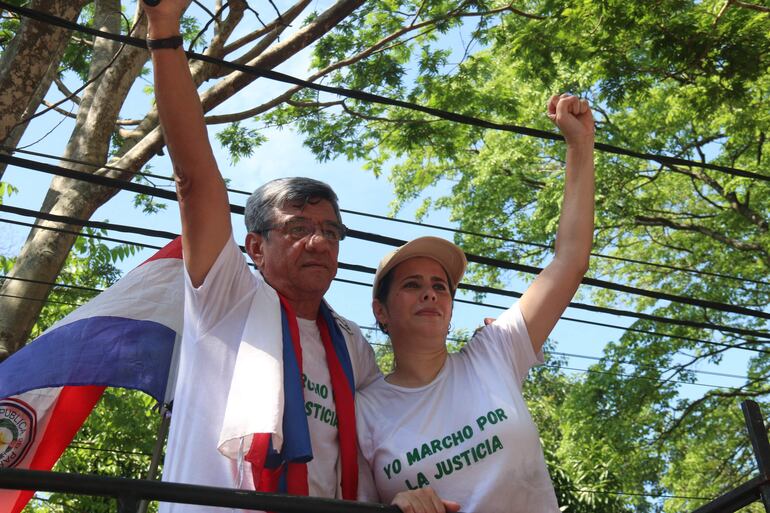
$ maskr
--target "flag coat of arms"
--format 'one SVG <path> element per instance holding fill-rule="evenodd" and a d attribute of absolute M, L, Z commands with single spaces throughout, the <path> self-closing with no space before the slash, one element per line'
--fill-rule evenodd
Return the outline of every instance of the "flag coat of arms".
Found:
<path fill-rule="evenodd" d="M 168 400 L 173 392 L 175 377 L 170 371 L 182 329 L 184 287 L 181 239 L 177 238 L 98 296 L 73 312 L 0 364 L 0 468 L 20 468 L 50 471 L 108 386 L 140 390 L 160 401 Z M 0 512 L 19 513 L 33 495 L 31 491 L 0 490 Z"/>

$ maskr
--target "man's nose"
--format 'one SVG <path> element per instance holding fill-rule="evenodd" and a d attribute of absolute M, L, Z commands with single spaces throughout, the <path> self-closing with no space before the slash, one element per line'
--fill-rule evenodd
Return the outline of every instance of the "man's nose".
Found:
<path fill-rule="evenodd" d="M 305 243 L 308 248 L 315 249 L 319 250 L 328 248 L 332 244 L 323 234 L 323 228 L 319 226 L 316 226 L 314 232 L 308 235 Z"/>

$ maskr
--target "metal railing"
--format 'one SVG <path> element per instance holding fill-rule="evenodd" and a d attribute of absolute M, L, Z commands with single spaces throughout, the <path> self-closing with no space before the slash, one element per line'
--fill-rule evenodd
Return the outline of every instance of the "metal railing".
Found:
<path fill-rule="evenodd" d="M 148 480 L 15 469 L 0 469 L 0 488 L 20 490 L 29 490 L 112 497 L 117 500 L 117 513 L 136 513 L 141 501 L 158 501 L 284 513 L 401 513 L 397 507 L 379 504 L 310 497 L 304 497 Z M 747 400 L 740 403 L 759 470 L 758 475 L 694 511 L 693 513 L 732 513 L 756 501 L 762 501 L 766 512 L 770 513 L 770 444 L 761 410 L 755 401 Z"/>
<path fill-rule="evenodd" d="M 754 502 L 759 501 L 763 503 L 766 512 L 770 513 L 770 444 L 768 440 L 767 431 L 761 411 L 757 403 L 751 400 L 746 400 L 741 403 L 741 407 L 758 468 L 759 475 L 742 484 L 694 511 L 693 513 L 732 513 Z"/>
<path fill-rule="evenodd" d="M 139 479 L 15 469 L 0 469 L 0 488 L 109 497 L 117 499 L 117 513 L 136 513 L 141 500 L 181 503 L 230 508 L 288 513 L 401 513 L 397 507 L 379 504 L 312 497 L 303 497 L 269 493 Z"/>

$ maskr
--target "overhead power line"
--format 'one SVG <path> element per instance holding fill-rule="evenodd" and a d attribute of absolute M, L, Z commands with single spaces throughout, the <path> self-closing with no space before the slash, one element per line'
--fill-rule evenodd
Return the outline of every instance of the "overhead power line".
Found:
<path fill-rule="evenodd" d="M 442 119 L 458 123 L 491 129 L 506 131 L 547 140 L 564 141 L 563 135 L 523 126 L 493 122 L 470 116 L 455 113 L 361 91 L 319 84 L 301 79 L 269 69 L 264 69 L 224 60 L 187 50 L 186 55 L 191 58 L 233 70 L 297 86 L 372 103 L 398 107 L 420 112 Z M 640 152 L 603 143 L 596 143 L 595 148 L 600 151 L 656 162 L 669 166 L 679 166 L 694 167 L 721 172 L 726 174 L 770 182 L 770 177 L 738 168 L 694 161 L 676 157 Z M 146 48 L 146 41 L 142 39 L 101 31 L 36 10 L 14 5 L 0 0 L 0 7 L 20 15 L 72 30 L 142 48 Z"/>
<path fill-rule="evenodd" d="M 108 187 L 131 191 L 175 201 L 177 197 L 175 192 L 154 187 L 64 168 L 0 153 L 0 161 L 8 164 L 88 182 Z M 644 289 L 587 277 L 580 280 L 583 284 L 625 293 L 725 312 L 765 319 L 770 319 L 770 313 L 745 307 Z M 485 265 L 536 275 L 541 272 L 542 268 L 466 253 L 468 261 Z M 354 238 L 394 246 L 402 246 L 407 241 L 399 239 L 357 230 L 349 230 L 349 235 Z M 712 326 L 708 329 L 719 329 L 743 335 L 753 336 L 741 328 L 720 327 L 714 328 L 715 324 L 692 321 L 680 321 L 691 327 L 699 327 Z M 612 309 L 571 303 L 570 306 L 599 312 L 612 313 Z M 231 212 L 243 215 L 244 207 L 230 204 Z M 485 287 L 465 285 L 465 287 L 478 292 L 485 292 Z M 753 330 L 753 335 L 770 339 L 770 334 Z M 639 318 L 655 318 L 644 314 L 635 314 Z M 365 268 L 365 272 L 373 272 L 372 268 Z"/>
<path fill-rule="evenodd" d="M 28 282 L 45 285 L 56 288 L 64 288 L 81 291 L 89 293 L 101 293 L 105 289 L 38 280 L 34 280 L 0 275 L 0 281 L 5 279 Z M 601 358 L 587 355 L 564 353 L 553 351 L 543 351 L 547 354 L 592 360 L 601 362 Z M 725 387 L 721 385 L 706 384 L 672 380 L 661 378 L 656 381 L 691 385 L 704 386 L 714 388 L 723 388 L 738 389 L 734 387 Z M 741 376 L 737 375 L 705 371 L 695 369 L 690 371 L 695 374 L 706 374 L 715 376 L 736 378 L 741 379 L 748 380 L 748 376 Z M 553 367 L 556 367 L 583 372 L 599 372 L 591 369 L 579 369 L 557 365 Z M 379 331 L 379 328 L 364 325 L 363 323 L 358 323 L 360 329 L 371 331 Z M 613 373 L 619 376 L 623 376 L 644 379 L 656 379 L 643 376 L 636 376 L 626 373 Z M 648 365 L 630 364 L 638 367 L 642 367 L 656 369 L 668 372 L 665 368 Z M 371 345 L 386 345 L 381 343 L 372 342 Z M 83 304 L 69 303 L 64 304 L 81 306 Z M 453 340 L 458 341 L 461 339 L 448 337 L 448 340 Z M 614 363 L 625 364 L 625 362 L 609 362 Z M 35 298 L 24 297 L 24 299 L 33 299 Z M 125 241 L 126 245 L 132 243 Z"/>
<path fill-rule="evenodd" d="M 669 318 L 655 315 L 572 302 L 568 305 L 573 308 L 596 312 L 629 317 L 684 326 L 714 330 L 743 336 L 770 339 L 770 334 L 761 331 L 743 328 L 739 328 L 706 322 Z M 113 229 L 120 231 L 170 239 L 175 238 L 178 234 L 162 231 L 101 222 L 80 220 L 72 217 L 55 215 L 8 205 L 0 205 L 0 210 L 21 215 L 67 224 L 94 227 L 102 229 Z M 518 292 L 460 283 L 459 288 L 480 292 L 487 292 L 517 298 L 522 295 Z M 354 264 L 339 263 L 340 268 L 371 274 L 375 272 L 375 268 Z M 732 348 L 730 344 L 721 344 L 725 347 Z M 767 352 L 760 349 L 753 349 L 760 352 Z M 459 303 L 464 301 L 458 298 Z"/>
<path fill-rule="evenodd" d="M 569 303 L 571 308 L 580 309 L 626 317 L 630 317 L 648 320 L 655 322 L 729 332 L 746 331 L 759 338 L 767 338 L 768 334 L 747 329 L 729 327 L 707 323 L 670 318 L 648 314 L 642 314 L 631 311 L 593 306 L 577 303 Z M 745 347 L 724 343 L 668 335 L 663 333 L 627 328 L 620 329 L 673 338 L 689 340 L 694 342 L 721 347 L 728 349 L 741 349 L 749 351 L 770 354 L 770 350 L 752 347 Z M 507 311 L 508 307 L 482 302 L 477 302 L 456 298 L 455 302 L 498 309 Z M 490 293 L 518 298 L 522 295 L 518 292 L 489 288 Z M 371 283 L 368 283 L 336 277 L 335 281 L 351 284 L 371 287 Z M 352 266 L 340 262 L 339 268 L 358 271 L 364 266 Z M 561 317 L 561 319 L 583 322 L 582 320 Z M 465 284 L 460 284 L 458 288 L 466 288 Z M 751 344 L 758 344 L 762 343 L 757 341 Z M 585 321 L 589 324 L 597 324 L 591 322 Z"/>
<path fill-rule="evenodd" d="M 677 385 L 682 385 L 697 386 L 709 388 L 719 388 L 729 390 L 741 390 L 741 387 L 736 387 L 677 380 L 669 378 L 656 378 L 649 376 L 639 376 L 622 372 L 616 372 L 593 369 L 583 369 L 556 364 L 547 364 L 546 362 L 545 367 L 568 370 L 588 374 L 602 374 L 621 377 L 636 380 L 653 381 L 659 383 L 671 383 Z M 49 298 L 43 299 L 39 299 L 22 296 L 17 296 L 6 294 L 0 294 L 0 297 L 10 297 L 18 299 L 71 306 L 76 308 L 82 306 L 86 303 L 76 303 L 54 300 Z M 69 285 L 64 284 L 50 283 L 53 287 L 66 287 Z M 592 358 L 584 355 L 570 355 L 579 358 Z M 370 342 L 371 345 L 387 345 L 379 342 Z M 377 329 L 365 326 L 358 326 L 362 329 Z M 698 373 L 699 371 L 693 369 L 692 373 Z"/>
<path fill-rule="evenodd" d="M 622 310 L 575 303 L 571 303 L 570 307 L 620 316 L 639 318 L 661 323 L 687 326 L 740 334 L 751 337 L 768 338 L 767 334 L 753 330 L 670 318 Z M 170 239 L 175 238 L 177 234 L 108 223 L 93 221 L 86 221 L 34 211 L 27 209 L 0 204 L 0 210 L 20 215 L 43 218 L 51 221 L 105 229 L 115 228 L 120 231 Z M 649 331 L 615 326 L 590 321 L 561 317 L 567 320 L 595 325 L 617 328 L 642 333 L 673 338 L 731 349 L 735 348 L 753 352 L 770 353 L 770 351 L 759 348 L 741 346 Z M 375 269 L 359 265 L 340 263 L 339 268 L 373 274 Z M 479 303 L 457 298 L 458 302 L 489 307 L 504 310 L 508 307 L 484 303 Z M 499 289 L 487 288 L 490 293 L 519 297 L 520 293 Z M 371 284 L 336 277 L 335 281 L 371 287 Z M 459 288 L 464 288 L 465 284 L 461 284 Z"/>
<path fill-rule="evenodd" d="M 544 355 L 566 356 L 565 357 L 591 360 L 601 362 L 603 358 L 592 356 L 579 354 L 558 352 L 557 351 L 543 350 Z M 690 369 L 686 371 L 695 374 L 700 374 L 738 379 L 748 381 L 750 378 L 746 376 L 694 369 Z M 642 364 L 632 362 L 616 361 L 608 360 L 606 363 L 622 365 L 632 365 L 637 368 L 646 368 L 661 371 L 664 373 L 671 371 L 672 369 L 661 366 Z M 720 385 L 705 385 L 698 383 L 692 383 L 684 381 L 670 381 L 673 383 L 690 384 L 694 384 L 718 388 L 723 388 L 738 389 L 734 387 L 723 387 Z M 368 331 L 381 332 L 379 328 L 358 323 L 360 329 Z M 577 369 L 554 364 L 553 367 L 563 368 L 583 372 L 591 372 L 591 369 Z M 390 345 L 386 343 L 368 342 L 372 345 L 376 345 L 385 347 Z M 447 340 L 458 342 L 464 340 L 456 337 L 447 337 Z M 662 382 L 669 382 L 669 378 L 657 378 L 656 380 Z M 634 377 L 634 375 L 626 373 L 616 373 L 619 375 Z M 674 369 L 676 375 L 684 371 Z M 656 379 L 654 378 L 640 376 L 640 378 L 649 379 Z"/>
<path fill-rule="evenodd" d="M 571 322 L 607 328 L 622 331 L 626 331 L 654 336 L 662 337 L 705 345 L 711 345 L 729 349 L 736 349 L 754 352 L 763 352 L 753 348 L 745 347 L 741 345 L 734 345 L 678 335 L 648 330 L 577 318 L 562 315 L 559 319 Z M 122 244 L 133 245 L 150 249 L 158 250 L 162 247 L 124 240 L 108 238 L 93 233 L 80 233 L 48 226 L 37 226 L 30 223 L 26 223 L 0 218 L 0 222 L 19 224 L 36 227 L 40 229 L 64 232 L 91 238 L 105 239 Z M 466 304 L 505 310 L 507 307 L 485 303 L 466 300 L 455 299 Z M 349 264 L 341 263 L 339 268 L 361 272 L 366 272 L 366 267 Z M 335 281 L 357 285 L 371 288 L 371 284 L 339 278 L 335 278 Z M 0 211 L 3 211 L 3 205 L 0 205 Z M 34 211 L 28 215 L 35 215 Z"/>
<path fill-rule="evenodd" d="M 61 233 L 65 233 L 77 236 L 82 236 L 122 244 L 128 244 L 146 249 L 160 250 L 163 247 L 143 243 L 113 238 L 93 233 L 92 234 L 79 232 L 48 226 L 42 226 L 31 223 L 2 218 L 0 222 L 33 228 L 49 230 Z"/>
<path fill-rule="evenodd" d="M 515 244 L 524 245 L 545 249 L 553 250 L 553 245 L 511 238 L 489 233 L 476 232 L 452 227 L 439 225 L 348 209 L 340 208 L 343 213 L 386 221 L 433 229 L 481 238 L 491 239 Z M 766 286 L 770 285 L 770 282 L 708 271 L 672 265 L 592 252 L 591 257 L 616 261 L 687 273 L 702 276 L 709 276 Z M 0 150 L 6 150 L 9 154 L 20 153 L 50 159 L 78 164 L 91 167 L 95 169 L 104 169 L 130 173 L 137 176 L 174 182 L 174 177 L 145 172 L 133 171 L 109 165 L 68 158 L 50 154 L 0 145 Z M 246 196 L 250 196 L 253 192 L 226 187 L 227 192 Z"/>

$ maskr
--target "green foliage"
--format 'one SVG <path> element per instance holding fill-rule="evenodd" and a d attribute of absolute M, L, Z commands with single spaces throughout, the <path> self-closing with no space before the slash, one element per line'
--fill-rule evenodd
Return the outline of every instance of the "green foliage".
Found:
<path fill-rule="evenodd" d="M 718 0 L 667 0 L 651 3 L 586 0 L 531 0 L 497 15 L 480 15 L 503 4 L 482 2 L 454 4 L 394 0 L 370 3 L 327 36 L 315 50 L 313 65 L 320 69 L 354 55 L 409 24 L 422 26 L 330 77 L 333 83 L 502 123 L 555 130 L 543 112 L 549 95 L 564 90 L 590 98 L 595 113 L 598 140 L 642 152 L 659 153 L 740 168 L 767 176 L 767 135 L 770 130 L 770 19 L 767 14 Z M 631 327 L 646 331 L 621 333 L 583 380 L 552 375 L 564 395 L 556 392 L 548 414 L 533 406 L 551 461 L 560 461 L 553 475 L 564 501 L 577 504 L 562 485 L 564 470 L 573 487 L 692 497 L 713 497 L 748 476 L 751 453 L 742 447 L 742 427 L 733 415 L 741 398 L 752 397 L 767 408 L 769 365 L 763 354 L 749 360 L 751 380 L 732 389 L 692 389 L 698 364 L 719 364 L 726 350 L 696 340 L 738 345 L 751 342 L 707 330 L 638 322 Z M 308 136 L 305 143 L 321 161 L 341 156 L 363 160 L 365 169 L 391 180 L 396 194 L 393 211 L 416 203 L 419 216 L 441 208 L 465 231 L 495 234 L 496 239 L 459 235 L 455 238 L 468 252 L 540 266 L 550 258 L 563 193 L 564 144 L 437 120 L 415 112 L 350 100 L 336 106 L 320 103 L 314 94 L 302 91 L 293 102 L 265 117 L 278 125 L 294 123 Z M 681 166 L 675 167 L 604 153 L 596 153 L 597 223 L 595 251 L 613 256 L 716 273 L 700 275 L 609 259 L 593 259 L 590 275 L 649 289 L 765 310 L 770 301 L 770 189 L 768 182 Z M 592 301 L 669 317 L 767 330 L 765 320 L 588 288 L 581 293 Z M 681 511 L 700 505 L 699 499 L 652 500 L 641 495 L 593 496 L 593 508 Z M 503 285 L 512 278 L 496 269 L 473 265 L 467 279 Z M 461 34 L 464 50 L 452 45 Z M 477 51 L 466 52 L 475 40 Z"/>
<path fill-rule="evenodd" d="M 152 398 L 143 393 L 124 389 L 108 388 L 96 407 L 56 465 L 54 471 L 88 474 L 95 474 L 131 478 L 147 478 L 160 417 Z M 86 511 L 90 513 L 115 513 L 117 504 L 113 498 L 83 496 L 54 493 L 50 494 L 40 494 L 38 499 L 33 499 L 23 511 L 27 513 L 47 513 L 53 511 Z M 157 511 L 157 503 L 150 503 L 149 509 L 151 513 Z"/>
<path fill-rule="evenodd" d="M 18 192 L 18 189 L 9 183 L 0 181 L 0 204 L 2 204 L 5 197 L 7 196 L 9 197 L 14 194 Z"/>
<path fill-rule="evenodd" d="M 207 42 L 207 38 L 203 35 L 199 35 L 202 28 L 197 18 L 187 15 L 182 16 L 180 26 L 184 41 L 191 44 L 194 40 L 193 46 L 189 49 L 193 51 L 197 51 L 206 46 Z M 186 44 L 186 48 L 190 45 Z"/>
<path fill-rule="evenodd" d="M 266 137 L 260 133 L 258 129 L 250 129 L 240 125 L 240 122 L 235 122 L 220 132 L 216 134 L 216 136 L 221 145 L 229 151 L 231 164 L 236 164 L 244 157 L 250 157 L 256 148 L 266 141 Z"/>
<path fill-rule="evenodd" d="M 14 16 L 2 16 L 0 19 L 0 51 L 4 51 L 11 40 L 18 30 L 20 23 L 20 19 Z M 10 0 L 8 3 L 15 6 L 19 6 L 25 3 L 21 0 Z"/>
<path fill-rule="evenodd" d="M 160 201 L 157 197 L 148 195 L 143 193 L 135 193 L 133 200 L 133 206 L 136 208 L 141 208 L 142 212 L 146 214 L 154 214 L 167 208 L 167 203 Z M 138 183 L 156 186 L 150 179 L 142 175 L 137 174 L 134 181 Z"/>
<path fill-rule="evenodd" d="M 140 392 L 118 389 L 107 389 L 103 397 L 55 467 L 56 471 L 141 478 L 146 476 L 160 418 L 152 398 Z M 128 245 L 107 246 L 94 238 L 79 237 L 57 280 L 60 286 L 54 287 L 46 300 L 46 304 L 33 329 L 31 337 L 36 337 L 78 306 L 93 298 L 99 290 L 111 286 L 121 275 L 115 264 L 136 253 L 136 247 Z M 114 500 L 105 498 L 56 494 L 40 494 L 23 511 L 27 513 L 47 513 L 53 511 L 88 511 L 94 513 L 113 513 L 116 507 Z M 14 260 L 0 256 L 0 267 L 5 275 L 11 268 Z M 104 235 L 104 230 L 83 229 L 91 235 Z M 157 505 L 151 505 L 150 511 L 157 511 Z"/>
<path fill-rule="evenodd" d="M 589 97 L 596 114 L 598 140 L 642 152 L 655 152 L 742 168 L 767 175 L 770 77 L 770 17 L 724 0 L 661 0 L 653 3 L 598 0 L 529 0 L 512 4 L 494 0 L 374 0 L 363 5 L 329 32 L 314 48 L 311 66 L 320 70 L 350 59 L 324 76 L 326 83 L 367 91 L 502 123 L 554 130 L 544 113 L 545 101 L 554 92 L 568 91 Z M 584 377 L 567 374 L 556 360 L 532 372 L 525 393 L 540 433 L 559 498 L 569 511 L 687 511 L 750 476 L 752 463 L 735 403 L 748 396 L 768 407 L 770 361 L 761 353 L 748 360 L 746 383 L 694 393 L 682 383 L 693 383 L 698 364 L 719 364 L 726 349 L 697 342 L 703 340 L 725 344 L 752 344 L 756 342 L 699 329 L 638 322 L 612 342 Z M 319 160 L 340 157 L 362 160 L 364 168 L 391 181 L 397 196 L 393 211 L 415 202 L 419 216 L 440 208 L 465 231 L 495 234 L 495 239 L 463 235 L 455 240 L 470 252 L 540 266 L 550 257 L 561 202 L 565 153 L 563 144 L 441 121 L 419 113 L 354 100 L 334 101 L 304 89 L 260 119 L 273 126 L 296 125 Z M 764 309 L 770 302 L 770 193 L 768 182 L 596 153 L 597 209 L 596 253 L 712 272 L 708 276 L 663 270 L 628 261 L 593 259 L 591 275 L 649 289 Z M 767 330 L 765 320 L 589 289 L 582 292 L 591 301 L 677 318 Z M 132 249 L 113 249 L 81 242 L 60 281 L 104 287 L 117 276 L 113 263 Z M 235 122 L 216 136 L 236 163 L 264 141 L 259 132 Z M 56 288 L 35 332 L 39 333 L 89 294 L 84 290 Z M 73 38 L 60 68 L 86 78 L 91 54 L 89 35 Z M 512 278 L 494 268 L 472 265 L 468 280 L 504 285 Z M 378 361 L 385 370 L 392 367 L 392 355 L 386 346 L 377 346 Z M 4 46 L 17 21 L 1 19 L 0 46 Z M 676 495 L 664 502 L 614 491 Z M 184 19 L 186 41 L 200 29 L 195 19 Z M 163 207 L 140 195 L 137 206 L 151 212 Z M 138 468 L 104 462 L 107 471 L 138 472 Z M 97 511 L 105 505 L 90 504 L 77 510 Z M 94 11 L 88 6 L 81 19 L 90 20 Z M 7 270 L 13 260 L 3 259 L 0 263 Z M 126 429 L 121 420 L 111 430 Z"/>

